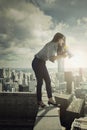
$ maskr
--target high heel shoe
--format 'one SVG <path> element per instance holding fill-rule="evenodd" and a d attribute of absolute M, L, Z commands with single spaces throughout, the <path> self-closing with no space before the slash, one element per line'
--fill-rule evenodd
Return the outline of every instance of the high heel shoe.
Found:
<path fill-rule="evenodd" d="M 54 101 L 48 101 L 48 105 L 58 106 L 56 105 L 58 104 Z"/>
<path fill-rule="evenodd" d="M 39 107 L 43 107 L 42 108 L 46 107 L 46 103 L 45 105 L 42 101 L 40 102 L 38 102 Z"/>

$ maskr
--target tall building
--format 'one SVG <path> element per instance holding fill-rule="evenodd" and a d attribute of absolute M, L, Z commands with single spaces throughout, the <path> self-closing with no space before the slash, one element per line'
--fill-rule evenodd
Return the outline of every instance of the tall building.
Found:
<path fill-rule="evenodd" d="M 67 71 L 64 73 L 65 81 L 67 82 L 67 86 L 66 87 L 67 93 L 71 94 L 72 92 L 72 82 L 73 80 L 72 71 Z"/>
<path fill-rule="evenodd" d="M 59 59 L 58 62 L 58 76 L 59 84 L 58 89 L 61 91 L 59 92 L 63 91 L 62 92 L 64 91 L 65 93 L 66 89 L 66 83 L 64 77 L 64 59 L 62 58 L 63 59 Z"/>

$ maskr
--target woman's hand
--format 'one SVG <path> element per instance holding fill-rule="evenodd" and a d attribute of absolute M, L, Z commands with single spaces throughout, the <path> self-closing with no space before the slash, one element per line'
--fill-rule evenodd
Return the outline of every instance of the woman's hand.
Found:
<path fill-rule="evenodd" d="M 65 53 L 64 52 L 61 56 L 63 57 L 61 58 L 66 58 L 68 55 Z"/>
<path fill-rule="evenodd" d="M 54 62 L 56 60 L 56 56 L 53 56 L 48 59 L 52 62 Z"/>
<path fill-rule="evenodd" d="M 55 56 L 50 57 L 49 60 L 53 62 L 58 59 L 62 58 L 66 58 L 68 55 L 65 53 L 63 53 L 63 54 Z"/>

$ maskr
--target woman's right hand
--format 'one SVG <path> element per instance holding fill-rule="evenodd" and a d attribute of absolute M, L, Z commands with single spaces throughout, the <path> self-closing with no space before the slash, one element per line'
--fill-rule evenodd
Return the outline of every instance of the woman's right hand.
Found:
<path fill-rule="evenodd" d="M 65 58 L 68 56 L 65 52 L 63 55 L 62 53 L 62 57 Z"/>

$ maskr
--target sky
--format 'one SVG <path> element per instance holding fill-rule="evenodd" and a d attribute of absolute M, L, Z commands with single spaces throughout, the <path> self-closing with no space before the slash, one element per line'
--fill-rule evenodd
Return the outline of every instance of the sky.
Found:
<path fill-rule="evenodd" d="M 71 59 L 67 58 L 63 61 L 65 61 L 65 66 L 68 67 L 87 67 L 87 62 L 86 58 L 87 52 L 87 42 L 86 44 L 87 38 L 87 0 L 0 0 L 0 67 L 14 67 L 21 68 L 19 67 L 26 68 L 30 68 L 34 56 L 47 42 L 51 41 L 54 35 L 58 32 L 63 33 L 66 37 L 66 42 L 70 50 L 73 54 L 74 55 Z M 53 63 L 49 61 L 47 61 L 47 67 L 57 67 L 57 62 Z"/>

